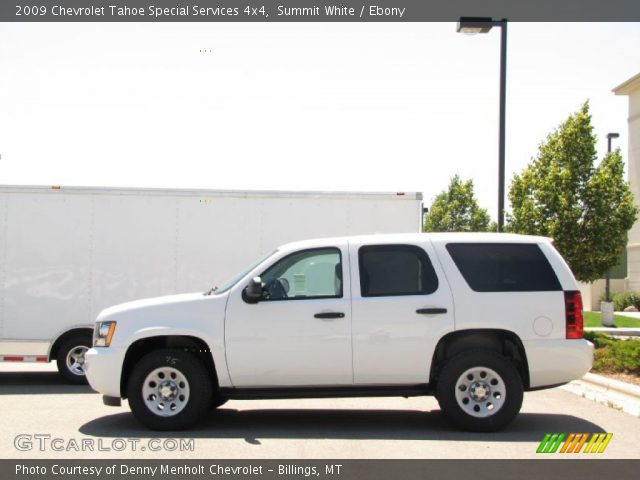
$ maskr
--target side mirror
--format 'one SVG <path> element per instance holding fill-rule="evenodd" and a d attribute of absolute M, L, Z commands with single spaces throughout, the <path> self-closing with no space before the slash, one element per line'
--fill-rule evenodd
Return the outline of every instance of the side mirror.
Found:
<path fill-rule="evenodd" d="M 258 303 L 262 296 L 263 291 L 262 288 L 262 282 L 260 277 L 254 277 L 244 289 L 242 292 L 242 296 L 243 300 L 247 303 L 253 304 Z"/>

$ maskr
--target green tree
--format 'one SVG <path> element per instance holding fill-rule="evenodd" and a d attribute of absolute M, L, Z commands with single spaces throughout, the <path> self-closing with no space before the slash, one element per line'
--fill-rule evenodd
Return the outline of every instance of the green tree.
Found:
<path fill-rule="evenodd" d="M 447 190 L 438 194 L 429 209 L 424 221 L 424 231 L 448 232 L 463 231 L 487 231 L 491 229 L 489 216 L 486 210 L 479 207 L 474 194 L 472 180 L 463 181 L 456 174 L 451 180 Z"/>
<path fill-rule="evenodd" d="M 628 184 L 624 179 L 624 165 L 619 150 L 606 155 L 596 167 L 597 154 L 588 102 L 585 102 L 579 111 L 572 115 L 547 137 L 546 141 L 540 145 L 537 157 L 518 175 L 514 175 L 509 194 L 512 210 L 507 216 L 507 229 L 512 232 L 541 235 L 551 237 L 579 280 L 589 282 L 602 278 L 609 269 L 615 265 L 627 242 L 627 233 L 633 224 L 638 213 Z"/>

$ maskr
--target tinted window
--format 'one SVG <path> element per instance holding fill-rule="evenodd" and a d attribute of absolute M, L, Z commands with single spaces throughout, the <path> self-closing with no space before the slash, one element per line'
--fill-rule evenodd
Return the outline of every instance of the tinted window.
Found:
<path fill-rule="evenodd" d="M 336 248 L 322 248 L 301 251 L 291 254 L 279 260 L 261 275 L 263 286 L 263 300 L 275 300 L 321 298 L 342 297 L 342 268 L 340 251 Z"/>
<path fill-rule="evenodd" d="M 462 243 L 446 245 L 447 249 L 468 284 L 474 291 L 483 292 L 513 292 L 536 291 L 551 291 L 562 290 L 559 282 L 551 266 L 538 245 L 534 244 L 491 244 Z"/>
<path fill-rule="evenodd" d="M 428 256 L 424 250 L 416 246 L 406 245 L 376 245 L 374 246 L 364 246 L 359 249 L 359 262 L 361 297 L 431 294 L 438 289 L 438 279 Z"/>

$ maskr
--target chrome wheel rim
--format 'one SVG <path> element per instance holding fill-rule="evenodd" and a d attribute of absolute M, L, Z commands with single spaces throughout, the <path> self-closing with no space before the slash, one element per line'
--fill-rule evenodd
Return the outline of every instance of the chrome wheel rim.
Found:
<path fill-rule="evenodd" d="M 485 418 L 496 414 L 504 405 L 506 398 L 506 387 L 504 381 L 500 375 L 492 369 L 484 367 L 473 367 L 461 374 L 456 383 L 455 392 L 456 399 L 461 409 L 469 415 L 478 418 Z"/>
<path fill-rule="evenodd" d="M 186 406 L 188 402 L 190 393 L 189 384 L 185 376 L 178 370 L 172 367 L 160 367 L 149 373 L 145 379 L 142 390 L 142 394 L 144 402 L 148 409 L 153 413 L 159 416 L 168 417 L 176 415 L 182 411 Z"/>
<path fill-rule="evenodd" d="M 84 345 L 83 345 L 79 345 L 69 350 L 66 357 L 66 364 L 67 368 L 72 374 L 80 376 L 84 376 L 85 374 L 84 363 L 85 365 L 85 354 L 90 348 Z"/>

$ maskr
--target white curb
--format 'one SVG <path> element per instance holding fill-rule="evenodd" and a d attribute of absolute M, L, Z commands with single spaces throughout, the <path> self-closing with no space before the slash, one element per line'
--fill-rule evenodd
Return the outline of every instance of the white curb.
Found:
<path fill-rule="evenodd" d="M 601 375 L 591 373 L 587 373 L 583 379 L 590 383 L 606 387 L 607 389 L 619 391 L 628 395 L 637 397 L 640 401 L 640 386 L 606 377 Z"/>
<path fill-rule="evenodd" d="M 587 373 L 582 379 L 576 380 L 560 388 L 588 399 L 635 416 L 640 418 L 640 387 L 638 386 L 605 377 L 597 374 Z"/>

